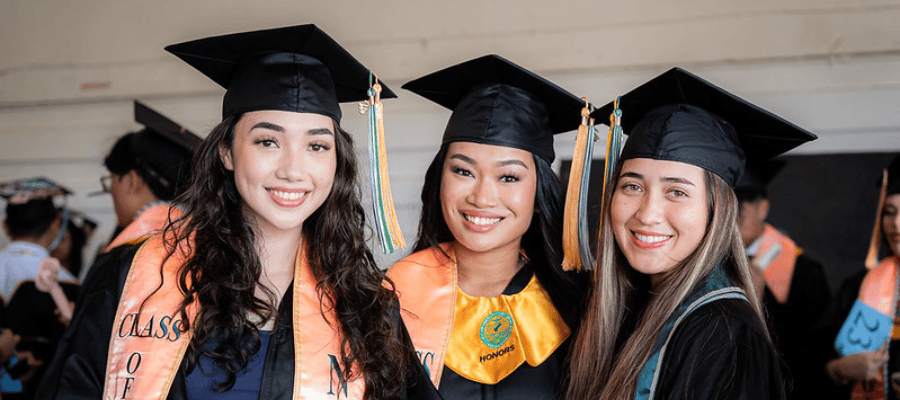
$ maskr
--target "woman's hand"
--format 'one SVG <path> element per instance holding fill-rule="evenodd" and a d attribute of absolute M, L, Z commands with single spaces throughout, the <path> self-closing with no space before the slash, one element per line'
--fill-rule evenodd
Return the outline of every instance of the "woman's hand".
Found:
<path fill-rule="evenodd" d="M 860 381 L 867 382 L 875 379 L 884 363 L 888 360 L 888 356 L 882 351 L 875 351 L 871 352 L 863 352 L 854 354 L 831 360 L 826 365 L 826 370 L 830 378 L 837 384 L 842 385 L 849 383 L 851 381 Z"/>

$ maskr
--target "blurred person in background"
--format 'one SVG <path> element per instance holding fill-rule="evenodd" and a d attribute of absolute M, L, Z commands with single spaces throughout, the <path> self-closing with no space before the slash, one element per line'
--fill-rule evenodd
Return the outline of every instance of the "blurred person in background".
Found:
<path fill-rule="evenodd" d="M 178 219 L 183 212 L 170 204 L 190 176 L 189 165 L 194 151 L 202 140 L 185 128 L 139 102 L 134 101 L 134 120 L 146 126 L 142 130 L 125 134 L 116 141 L 105 158 L 104 164 L 110 174 L 100 178 L 102 190 L 91 195 L 106 193 L 111 195 L 117 220 L 117 226 L 110 241 L 96 258 L 84 278 L 80 297 L 75 303 L 76 308 L 84 297 L 95 292 L 94 288 L 105 284 L 112 276 L 111 272 L 120 260 L 114 255 L 108 255 L 109 251 L 119 246 L 139 240 L 162 230 L 170 221 Z"/>
<path fill-rule="evenodd" d="M 0 294 L 5 306 L 2 325 L 5 329 L 3 334 L 4 346 L 11 344 L 17 347 L 16 351 L 7 353 L 4 349 L 3 356 L 8 357 L 0 370 L 0 392 L 4 398 L 29 398 L 38 379 L 29 382 L 42 364 L 39 348 L 46 339 L 43 335 L 38 339 L 22 326 L 21 322 L 39 319 L 40 308 L 26 299 L 29 287 L 33 288 L 42 261 L 62 242 L 64 230 L 63 217 L 53 202 L 53 197 L 71 194 L 69 190 L 46 178 L 27 178 L 0 184 L 0 196 L 8 201 L 3 228 L 12 241 L 0 254 Z M 74 285 L 76 278 L 67 271 L 61 271 L 58 280 Z M 54 315 L 51 299 L 50 316 Z M 27 335 L 26 340 L 21 338 Z"/>
<path fill-rule="evenodd" d="M 12 241 L 0 254 L 0 296 L 7 304 L 20 283 L 26 280 L 34 281 L 37 276 L 39 265 L 62 240 L 62 218 L 53 201 L 53 197 L 67 195 L 72 192 L 45 178 L 28 178 L 0 184 L 0 196 L 7 200 L 6 215 L 3 225 L 5 232 Z M 74 282 L 76 277 L 65 271 L 59 279 Z"/>
<path fill-rule="evenodd" d="M 102 191 L 111 194 L 118 225 L 106 250 L 161 230 L 170 219 L 177 219 L 181 214 L 180 210 L 168 206 L 180 189 L 179 185 L 188 179 L 190 160 L 201 139 L 183 127 L 139 102 L 134 101 L 135 121 L 146 126 L 142 130 L 125 134 L 116 141 L 104 160 L 104 165 L 111 174 L 101 178 Z"/>
<path fill-rule="evenodd" d="M 815 380 L 818 369 L 811 362 L 809 340 L 811 332 L 828 304 L 831 294 L 822 265 L 808 255 L 787 235 L 766 222 L 770 208 L 768 185 L 787 162 L 776 160 L 749 162 L 744 173 L 734 188 L 739 204 L 738 228 L 750 262 L 751 272 L 767 312 L 768 326 L 776 347 L 787 365 L 793 385 L 789 389 L 789 399 L 807 399 L 816 388 Z"/>
<path fill-rule="evenodd" d="M 85 246 L 86 246 L 91 236 L 98 226 L 96 222 L 88 218 L 82 213 L 71 210 L 68 219 L 63 237 L 60 243 L 50 254 L 50 256 L 56 258 L 67 271 L 75 277 L 79 277 L 82 271 Z"/>
<path fill-rule="evenodd" d="M 843 400 L 850 398 L 883 399 L 900 399 L 900 323 L 898 302 L 900 286 L 898 263 L 900 259 L 900 154 L 885 168 L 880 184 L 882 192 L 865 269 L 845 280 L 822 318 L 822 323 L 816 333 L 818 356 L 828 358 L 819 364 L 836 387 L 826 387 L 820 398 L 830 398 Z"/>

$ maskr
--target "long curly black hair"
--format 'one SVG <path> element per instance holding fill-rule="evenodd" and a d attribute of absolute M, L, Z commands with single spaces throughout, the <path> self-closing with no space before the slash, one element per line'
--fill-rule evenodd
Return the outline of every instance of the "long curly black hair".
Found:
<path fill-rule="evenodd" d="M 192 175 L 186 189 L 174 202 L 185 210 L 184 216 L 170 224 L 164 233 L 171 250 L 187 244 L 191 255 L 180 269 L 178 285 L 183 295 L 178 314 L 187 322 L 186 307 L 196 301 L 200 307 L 192 328 L 186 323 L 182 329 L 194 329 L 187 357 L 189 369 L 193 369 L 201 353 L 211 358 L 226 375 L 225 381 L 218 383 L 217 390 L 226 391 L 233 387 L 237 373 L 246 367 L 252 356 L 260 350 L 260 333 L 255 321 L 277 318 L 276 295 L 260 284 L 261 264 L 256 248 L 257 238 L 242 206 L 242 201 L 235 185 L 233 172 L 226 169 L 220 158 L 220 150 L 231 148 L 239 115 L 226 118 L 212 130 L 194 156 L 192 163 Z M 303 223 L 302 233 L 306 243 L 316 243 L 305 248 L 307 260 L 318 282 L 317 289 L 322 304 L 332 304 L 342 338 L 340 361 L 343 376 L 349 381 L 363 376 L 366 384 L 365 399 L 391 399 L 400 397 L 414 364 L 411 348 L 400 340 L 391 315 L 396 296 L 384 273 L 377 266 L 365 240 L 365 217 L 357 182 L 357 165 L 352 138 L 334 121 L 337 165 L 332 191 L 324 204 Z M 254 293 L 260 286 L 268 299 L 260 299 Z"/>
<path fill-rule="evenodd" d="M 563 197 L 562 187 L 548 162 L 540 157 L 533 156 L 536 167 L 537 185 L 535 196 L 536 212 L 530 225 L 522 239 L 521 245 L 529 259 L 537 261 L 534 272 L 538 280 L 551 297 L 552 302 L 573 332 L 577 330 L 581 313 L 586 302 L 586 294 L 590 277 L 585 273 L 563 272 L 561 265 L 563 256 L 562 245 Z M 451 242 L 455 240 L 443 216 L 440 198 L 442 171 L 449 148 L 449 143 L 444 143 L 438 152 L 426 172 L 421 194 L 422 208 L 418 231 L 418 237 L 412 252 L 433 247 L 437 248 L 440 243 Z"/>

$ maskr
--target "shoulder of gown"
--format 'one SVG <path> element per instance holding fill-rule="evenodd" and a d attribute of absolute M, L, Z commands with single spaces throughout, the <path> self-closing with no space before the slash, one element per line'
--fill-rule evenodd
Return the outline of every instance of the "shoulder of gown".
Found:
<path fill-rule="evenodd" d="M 699 308 L 687 316 L 676 329 L 669 343 L 663 362 L 656 399 L 783 399 L 785 390 L 779 358 L 766 333 L 766 329 L 747 302 L 739 299 L 726 299 L 712 302 Z"/>

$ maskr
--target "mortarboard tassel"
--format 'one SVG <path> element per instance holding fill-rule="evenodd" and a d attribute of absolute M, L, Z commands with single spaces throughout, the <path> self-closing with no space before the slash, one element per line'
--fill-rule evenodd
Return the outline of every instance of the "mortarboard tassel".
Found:
<path fill-rule="evenodd" d="M 616 165 L 621 154 L 623 137 L 623 131 L 621 124 L 622 110 L 618 107 L 621 97 L 617 97 L 614 102 L 613 111 L 610 117 L 610 129 L 608 133 L 607 146 L 607 156 L 605 161 L 604 172 L 603 188 L 601 200 L 601 209 L 605 206 L 602 202 L 606 199 L 605 192 L 607 188 L 607 183 L 614 179 L 613 175 Z"/>
<path fill-rule="evenodd" d="M 575 148 L 573 156 L 567 191 L 563 227 L 563 244 L 564 256 L 562 268 L 567 271 L 593 268 L 593 258 L 590 253 L 589 233 L 586 219 L 589 181 L 593 149 L 593 142 L 597 139 L 594 128 L 594 120 L 590 118 L 591 106 L 585 99 L 585 106 L 581 111 L 582 122 L 578 129 Z"/>
<path fill-rule="evenodd" d="M 368 113 L 369 150 L 371 182 L 373 197 L 374 213 L 378 235 L 384 253 L 392 253 L 399 247 L 405 247 L 405 243 L 394 208 L 389 179 L 384 132 L 383 113 L 383 107 L 380 97 L 381 87 L 376 76 L 371 71 L 369 76 L 370 86 L 368 92 L 369 98 L 367 102 L 360 104 L 360 113 Z"/>
<path fill-rule="evenodd" d="M 878 263 L 878 255 L 879 241 L 881 234 L 881 222 L 884 204 L 885 202 L 888 183 L 888 169 L 886 168 L 883 172 L 880 195 L 873 232 L 870 243 L 865 262 L 866 269 L 873 269 Z"/>
<path fill-rule="evenodd" d="M 605 209 L 607 184 L 614 180 L 614 172 L 622 151 L 623 131 L 621 124 L 622 111 L 619 107 L 621 97 L 617 97 L 613 105 L 613 110 L 610 116 L 610 128 L 608 132 L 606 155 L 603 178 L 603 189 L 601 193 L 601 210 Z M 601 212 L 601 225 L 603 216 Z"/>

